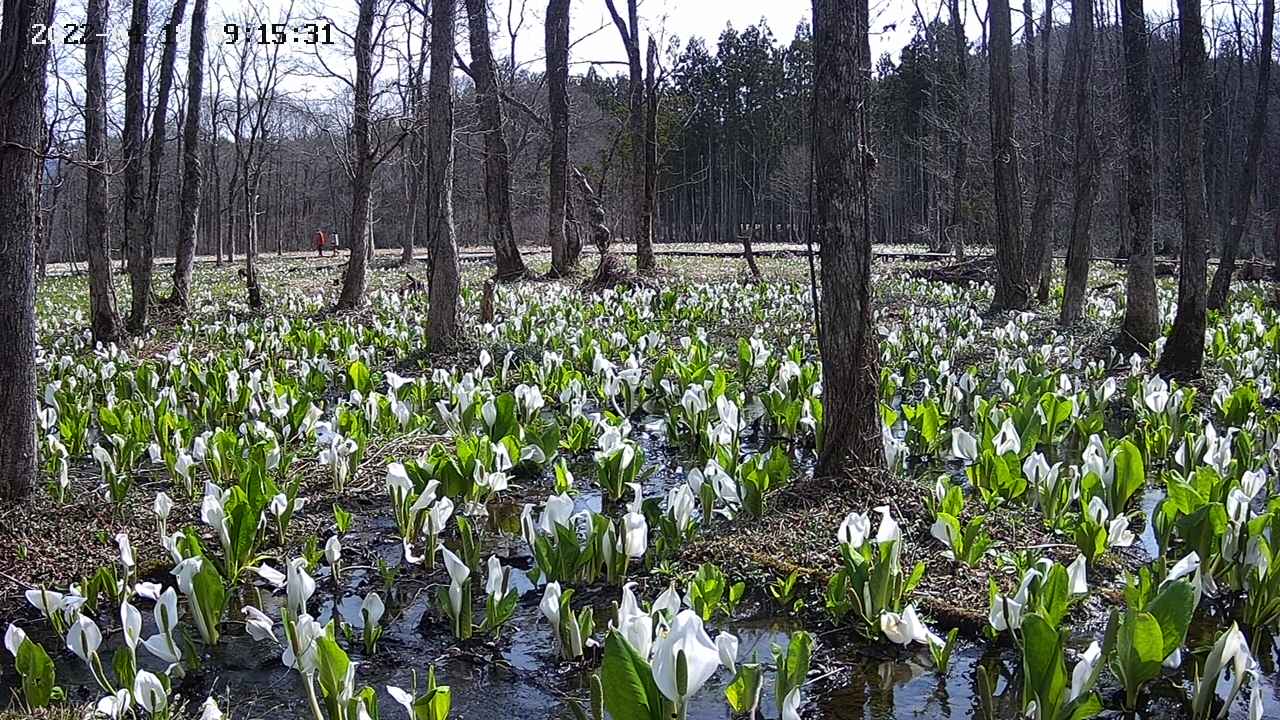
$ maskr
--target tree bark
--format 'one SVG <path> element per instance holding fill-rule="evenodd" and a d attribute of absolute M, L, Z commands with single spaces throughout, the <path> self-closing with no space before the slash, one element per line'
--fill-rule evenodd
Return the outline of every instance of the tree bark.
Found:
<path fill-rule="evenodd" d="M 91 328 L 94 340 L 105 344 L 116 340 L 121 332 L 111 268 L 108 210 L 108 171 L 105 80 L 106 72 L 106 37 L 85 44 L 85 155 L 88 165 L 86 169 L 84 239 L 88 254 Z M 106 31 L 106 20 L 108 16 L 108 0 L 88 0 L 86 15 L 87 34 L 91 38 Z"/>
<path fill-rule="evenodd" d="M 1207 225 L 1205 188 L 1203 166 L 1203 107 L 1206 83 L 1206 55 L 1200 4 L 1198 0 L 1178 0 L 1178 23 L 1180 79 L 1180 173 L 1182 214 L 1182 242 L 1177 310 L 1172 329 L 1158 364 L 1158 370 L 1163 376 L 1194 377 L 1202 373 L 1206 319 Z"/>
<path fill-rule="evenodd" d="M 1272 61 L 1275 6 L 1274 0 L 1262 0 L 1262 38 L 1259 53 L 1259 67 L 1253 112 L 1249 127 L 1245 161 L 1236 180 L 1236 187 L 1230 201 L 1230 213 L 1224 239 L 1222 254 L 1209 291 L 1208 308 L 1219 309 L 1225 306 L 1242 239 L 1247 227 L 1254 187 L 1257 181 L 1259 163 L 1267 121 L 1267 109 L 1271 93 L 1270 76 Z"/>
<path fill-rule="evenodd" d="M 963 209 L 964 186 L 967 169 L 967 150 L 966 133 L 968 129 L 968 109 L 969 95 L 967 91 L 968 74 L 967 69 L 967 42 L 960 12 L 959 0 L 949 0 L 950 26 L 953 37 L 954 71 L 956 114 L 956 139 L 953 151 L 950 194 L 947 222 L 944 232 L 958 261 L 965 258 L 966 240 L 964 236 L 965 224 Z"/>
<path fill-rule="evenodd" d="M 868 32 L 869 12 L 866 0 L 813 0 L 814 103 L 813 110 L 813 147 L 823 149 L 814 153 L 815 232 L 820 246 L 823 325 L 819 336 L 824 379 L 823 446 L 815 473 L 832 477 L 848 465 L 882 467 L 884 462 L 879 413 L 878 335 L 873 322 L 870 279 L 871 249 L 868 204 L 871 157 L 865 115 L 870 63 Z"/>
<path fill-rule="evenodd" d="M 424 229 L 425 225 L 421 210 L 422 198 L 422 189 L 425 172 L 425 140 L 422 136 L 423 130 L 419 115 L 423 110 L 415 112 L 415 129 L 411 132 L 409 153 L 410 161 L 407 200 L 408 205 L 407 212 L 408 231 L 404 233 L 402 241 L 400 264 L 408 268 L 414 260 L 415 249 L 420 243 L 420 238 L 425 235 Z"/>
<path fill-rule="evenodd" d="M 366 286 L 366 272 L 371 246 L 370 203 L 373 163 L 370 148 L 370 133 L 369 116 L 371 108 L 373 55 L 372 37 L 376 0 L 360 0 L 354 44 L 356 71 L 353 112 L 351 129 L 353 153 L 352 164 L 352 206 L 348 235 L 349 257 L 337 306 L 340 309 L 353 309 L 363 302 Z"/>
<path fill-rule="evenodd" d="M 1029 290 L 1024 268 L 1021 222 L 1021 196 L 1018 173 L 1018 162 L 1013 120 L 1014 106 L 1011 61 L 1011 15 L 1008 0 L 996 0 L 990 4 L 990 37 L 989 41 L 992 151 L 996 221 L 996 250 L 997 280 L 992 310 L 1024 309 L 1029 303 Z"/>
<path fill-rule="evenodd" d="M 1068 41 L 1048 123 L 1042 123 L 1042 138 L 1036 160 L 1036 188 L 1031 215 L 1031 225 L 1026 246 L 1025 269 L 1028 286 L 1037 288 L 1037 298 L 1042 304 L 1048 300 L 1053 241 L 1052 221 L 1056 190 L 1056 177 L 1063 139 L 1066 133 L 1071 96 L 1070 89 L 1076 70 L 1076 46 L 1073 27 L 1072 36 Z M 1053 22 L 1051 13 L 1046 11 L 1044 39 L 1045 51 L 1042 76 L 1042 103 L 1047 105 L 1049 96 L 1048 77 L 1050 28 Z"/>
<path fill-rule="evenodd" d="M 1028 87 L 1028 101 L 1034 134 L 1039 131 L 1043 121 L 1040 96 L 1042 91 L 1040 87 L 1037 57 L 1036 34 L 1036 25 L 1032 0 L 1023 0 L 1024 30 L 1024 44 L 1027 57 Z M 1045 58 L 1047 64 L 1048 49 L 1046 44 Z"/>
<path fill-rule="evenodd" d="M 33 150 L 41 145 L 49 45 L 30 44 L 31 28 L 37 23 L 52 24 L 54 5 L 53 0 L 4 0 L 0 17 L 0 198 L 0 281 L 0 361 L 0 427 L 0 498 L 16 499 L 30 491 L 37 473 L 36 420 L 37 374 L 36 370 L 35 259 L 34 226 L 39 201 L 38 188 L 46 167 Z"/>
<path fill-rule="evenodd" d="M 1073 211 L 1066 265 L 1063 302 L 1059 319 L 1060 326 L 1073 326 L 1082 316 L 1087 286 L 1091 247 L 1090 236 L 1092 215 L 1097 198 L 1100 167 L 1097 130 L 1094 125 L 1090 97 L 1090 84 L 1092 80 L 1094 37 L 1093 0 L 1072 0 L 1072 24 L 1083 31 L 1073 33 L 1072 42 L 1076 43 L 1076 70 L 1072 85 L 1072 92 L 1075 115 L 1075 141 L 1073 167 L 1074 187 Z"/>
<path fill-rule="evenodd" d="M 372 170 L 370 173 L 370 190 L 369 199 L 366 205 L 367 228 L 366 251 L 367 261 L 371 263 L 375 260 L 377 245 L 377 236 L 374 229 L 375 225 L 374 220 L 374 211 L 376 204 L 376 200 L 373 194 L 372 181 Z"/>
<path fill-rule="evenodd" d="M 219 110 L 221 101 L 220 82 L 219 76 L 213 72 L 214 86 L 209 98 L 209 132 L 207 176 L 203 179 L 211 181 L 208 207 L 213 235 L 216 242 L 216 265 L 221 268 L 226 251 L 226 247 L 229 243 L 227 236 L 230 218 L 224 218 L 223 187 L 217 135 L 216 130 L 219 125 Z M 192 246 L 193 252 L 199 247 L 197 243 Z M 208 39 L 202 33 L 202 40 Z"/>
<path fill-rule="evenodd" d="M 125 69 L 125 100 L 121 147 L 125 165 L 123 176 L 123 247 L 130 284 L 130 310 L 126 325 L 132 334 L 141 334 L 145 326 L 150 290 L 150 266 L 149 255 L 144 246 L 145 225 L 144 148 L 144 58 L 147 50 L 146 39 L 149 15 L 148 0 L 132 0 L 132 4 Z"/>
<path fill-rule="evenodd" d="M 421 32 L 422 48 L 411 71 L 410 82 L 411 111 L 413 119 L 413 129 L 409 136 L 408 160 L 410 167 L 408 194 L 409 230 L 404 235 L 400 264 L 408 268 L 413 262 L 416 248 L 424 244 L 426 223 L 423 208 L 423 189 L 426 171 L 425 163 L 426 149 L 427 105 L 425 101 L 426 65 L 428 55 L 430 24 L 424 19 Z"/>
<path fill-rule="evenodd" d="M 485 228 L 495 252 L 496 279 L 504 282 L 518 279 L 528 275 L 515 239 L 511 210 L 511 173 L 508 148 L 503 129 L 503 113 L 500 94 L 497 85 L 495 65 L 490 45 L 487 0 L 466 0 L 471 54 L 471 71 L 476 87 L 476 102 L 485 144 L 484 163 Z"/>
<path fill-rule="evenodd" d="M 40 184 L 43 178 L 37 174 L 36 179 L 37 210 L 33 220 L 33 236 L 34 258 L 37 285 L 41 284 L 47 277 L 47 261 L 49 245 L 49 222 L 45 212 L 41 207 L 43 192 Z"/>
<path fill-rule="evenodd" d="M 249 307 L 256 310 L 262 307 L 261 287 L 258 279 L 257 264 L 260 225 L 258 218 L 260 174 L 255 171 L 251 177 L 247 168 L 242 188 L 243 192 L 242 199 L 245 218 L 243 222 L 245 242 L 244 251 L 245 265 L 244 270 Z"/>
<path fill-rule="evenodd" d="M 165 127 L 169 97 L 173 83 L 177 44 L 177 30 L 185 11 L 186 0 L 176 0 L 169 21 L 166 25 L 157 94 L 152 120 L 152 131 L 148 154 L 149 172 L 145 198 L 141 210 L 142 216 L 129 243 L 130 259 L 131 307 L 127 325 L 131 333 L 138 335 L 145 330 L 149 313 L 155 249 L 156 223 L 158 214 L 160 178 L 165 144 Z M 130 158 L 130 170 L 136 163 L 139 180 L 141 175 L 141 155 Z M 137 131 L 140 155 L 141 123 L 139 119 Z M 146 0 L 137 0 L 144 5 Z M 132 197 L 127 189 L 126 195 Z"/>
<path fill-rule="evenodd" d="M 456 16 L 456 0 L 434 0 L 431 7 L 432 23 L 430 51 L 431 55 L 428 104 L 430 117 L 427 156 L 428 167 L 427 190 L 428 245 L 430 249 L 428 331 L 428 342 L 432 349 L 446 348 L 455 344 L 460 337 L 459 316 L 460 273 L 454 232 L 452 199 L 454 175 L 452 70 L 456 43 L 454 28 Z"/>
<path fill-rule="evenodd" d="M 1273 223 L 1273 242 L 1274 262 L 1272 268 L 1272 281 L 1280 284 L 1280 209 L 1273 211 L 1274 216 Z"/>
<path fill-rule="evenodd" d="M 1126 310 L 1121 330 L 1120 344 L 1127 347 L 1146 346 L 1153 342 L 1160 334 L 1159 312 L 1154 271 L 1153 209 L 1152 199 L 1153 187 L 1153 119 L 1148 35 L 1143 0 L 1120 0 L 1120 5 L 1125 61 L 1125 87 L 1129 113 L 1129 144 L 1127 157 L 1128 175 L 1126 186 L 1127 208 L 1130 231 L 1130 251 L 1127 265 Z"/>
<path fill-rule="evenodd" d="M 551 130 L 550 147 L 548 200 L 548 243 L 552 251 L 552 276 L 563 276 L 570 273 L 577 263 L 576 253 L 571 253 L 566 232 L 568 185 L 568 137 L 569 133 L 568 56 L 570 33 L 570 22 L 569 18 L 570 0 L 549 0 L 546 18 L 545 39 L 550 126 Z"/>
<path fill-rule="evenodd" d="M 202 177 L 199 154 L 200 110 L 203 91 L 207 0 L 195 0 L 191 22 L 191 32 L 187 74 L 187 99 L 183 130 L 183 182 L 179 205 L 179 214 L 172 293 L 167 302 L 185 311 L 188 307 L 190 290 L 197 239 Z M 209 150 L 211 170 L 216 173 L 215 158 L 216 133 L 212 134 Z M 211 221 L 220 222 L 217 204 L 219 200 L 215 194 Z M 221 232 L 218 232 L 217 261 L 220 266 L 222 259 Z"/>
<path fill-rule="evenodd" d="M 647 245 L 654 237 L 656 229 L 657 207 L 657 110 L 658 106 L 656 70 L 658 50 L 654 38 L 650 35 L 648 39 L 646 66 L 644 154 L 644 192 L 639 235 Z M 653 255 L 651 245 L 647 252 L 651 259 Z M 652 270 L 652 262 L 648 268 Z"/>
<path fill-rule="evenodd" d="M 652 238 L 642 232 L 642 228 L 651 227 L 645 218 L 645 185 L 643 168 L 645 163 L 645 85 L 641 59 L 637 0 L 627 0 L 628 19 L 624 20 L 617 10 L 613 0 L 605 1 L 627 52 L 629 73 L 628 90 L 628 131 L 627 136 L 630 153 L 630 169 L 627 193 L 627 208 L 635 238 L 637 271 L 652 272 L 656 265 L 652 247 Z"/>

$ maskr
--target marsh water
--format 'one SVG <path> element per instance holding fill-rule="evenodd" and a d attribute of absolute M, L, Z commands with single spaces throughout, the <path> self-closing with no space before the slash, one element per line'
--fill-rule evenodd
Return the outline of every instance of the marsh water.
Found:
<path fill-rule="evenodd" d="M 317 590 L 309 606 L 322 624 L 337 617 L 352 627 L 354 636 L 346 646 L 356 666 L 356 686 L 374 686 L 384 718 L 402 718 L 405 712 L 386 694 L 388 684 L 408 689 L 434 665 L 438 681 L 452 688 L 453 717 L 468 720 L 507 720 L 513 718 L 572 718 L 571 702 L 585 703 L 587 680 L 598 664 L 560 662 L 551 629 L 537 609 L 543 590 L 529 579 L 532 560 L 518 533 L 518 504 L 490 507 L 489 522 L 508 531 L 487 533 L 482 558 L 494 553 L 513 569 L 511 586 L 522 595 L 515 616 L 497 641 L 480 637 L 459 646 L 433 602 L 437 583 L 445 582 L 443 573 L 402 572 L 388 594 L 374 565 L 379 558 L 395 569 L 403 563 L 402 550 L 386 500 L 380 495 L 348 508 L 355 513 L 355 525 L 343 538 L 344 556 L 360 557 L 366 564 L 346 569 L 336 584 L 325 565 L 316 572 Z M 935 672 L 927 651 L 915 645 L 908 651 L 885 643 L 869 644 L 845 629 L 815 629 L 818 645 L 802 712 L 804 718 L 904 720 L 908 718 L 966 718 L 982 716 L 976 681 L 980 665 L 996 680 L 995 706 L 998 717 L 1019 717 L 1021 680 L 1019 653 L 1010 645 L 962 639 L 945 678 Z M 193 709 L 212 694 L 231 718 L 310 718 L 301 678 L 282 664 L 279 648 L 245 635 L 238 608 L 232 607 L 221 644 L 200 656 L 201 666 L 176 683 L 177 693 Z M 730 631 L 740 638 L 738 663 L 759 660 L 768 670 L 758 718 L 775 718 L 779 715 L 772 689 L 772 645 L 786 646 L 791 632 L 802 628 L 771 605 L 746 603 L 737 620 L 710 622 L 711 632 Z M 60 684 L 73 704 L 93 703 L 101 694 L 84 664 L 64 648 L 32 610 L 15 619 L 54 656 Z M 1191 661 L 1179 672 L 1169 672 L 1152 687 L 1151 699 L 1137 717 L 1169 719 L 1187 716 Z M 635 432 L 656 472 L 645 481 L 645 497 L 661 496 L 683 477 L 676 470 L 682 459 L 655 433 Z M 375 589 L 387 599 L 386 631 L 373 657 L 365 657 L 359 638 L 362 629 L 361 598 Z M 1273 638 L 1254 648 L 1262 667 L 1265 717 L 1280 717 L 1280 653 Z M 691 702 L 689 719 L 731 718 L 722 692 L 732 679 L 722 668 Z M 598 629 L 609 623 L 618 589 L 583 589 L 575 597 L 575 606 L 593 605 Z M 1194 650 L 1209 646 L 1225 622 L 1211 614 L 1193 627 L 1186 646 Z M 251 588 L 236 598 L 278 618 L 282 598 Z M 1079 651 L 1102 632 L 1101 619 L 1095 617 L 1076 623 L 1072 645 Z M 583 483 L 576 498 L 577 509 L 611 512 L 596 488 Z M 108 659 L 121 644 L 117 618 L 99 618 L 100 625 L 113 629 L 99 654 Z M 19 681 L 10 663 L 0 663 L 0 690 L 8 702 Z M 1099 689 L 1110 707 L 1118 707 L 1124 692 L 1105 676 Z M 1246 692 L 1229 709 L 1232 719 L 1248 717 Z M 1149 514 L 1161 497 L 1158 490 L 1147 490 L 1139 504 Z M 148 602 L 137 600 L 144 616 L 144 638 L 154 631 Z M 1142 551 L 1151 554 L 1156 550 L 1149 522 L 1141 538 Z M 164 669 L 141 650 L 140 665 L 155 670 Z M 797 466 L 803 471 L 809 460 L 798 455 Z M 171 585 L 169 576 L 151 578 Z M 588 466 L 572 468 L 589 474 Z"/>

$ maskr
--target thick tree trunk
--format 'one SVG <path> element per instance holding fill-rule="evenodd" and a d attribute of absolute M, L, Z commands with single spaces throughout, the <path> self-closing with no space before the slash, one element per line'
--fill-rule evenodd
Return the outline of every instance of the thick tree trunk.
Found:
<path fill-rule="evenodd" d="M 371 247 L 370 204 L 373 164 L 370 148 L 370 133 L 369 116 L 371 107 L 373 55 L 372 35 L 376 0 L 360 0 L 354 47 L 356 67 L 356 77 L 351 131 L 353 152 L 352 165 L 352 206 L 348 235 L 349 257 L 337 308 L 352 309 L 363 303 L 366 285 L 366 271 Z"/>
<path fill-rule="evenodd" d="M 1072 93 L 1075 112 L 1075 143 L 1073 160 L 1074 192 L 1072 220 L 1067 256 L 1064 295 L 1059 321 L 1062 326 L 1073 326 L 1082 316 L 1087 286 L 1091 247 L 1090 236 L 1092 215 L 1097 198 L 1100 167 L 1097 130 L 1094 126 L 1090 96 L 1093 62 L 1093 0 L 1072 0 L 1072 25 L 1085 31 L 1072 34 L 1072 40 L 1077 46 L 1076 72 L 1072 85 Z"/>
<path fill-rule="evenodd" d="M 820 248 L 823 322 L 819 339 L 824 379 L 823 445 L 816 474 L 834 477 L 847 465 L 882 467 L 884 462 L 879 413 L 878 339 L 871 301 L 871 239 L 869 229 L 869 172 L 872 161 L 865 112 L 870 65 L 868 30 L 869 12 L 866 0 L 813 0 L 814 93 L 813 126 L 814 162 L 815 229 Z"/>
<path fill-rule="evenodd" d="M 495 252 L 497 281 L 510 281 L 525 277 L 527 271 L 515 240 L 511 209 L 511 173 L 508 148 L 503 129 L 503 112 L 496 77 L 496 70 L 490 46 L 487 0 L 466 0 L 471 54 L 471 71 L 476 87 L 476 102 L 485 144 L 484 163 L 485 229 Z"/>
<path fill-rule="evenodd" d="M 1259 66 L 1253 113 L 1250 121 L 1245 161 L 1236 180 L 1235 192 L 1231 195 L 1229 216 L 1220 262 L 1214 275 L 1208 300 L 1208 308 L 1219 309 L 1225 306 L 1241 243 L 1247 227 L 1252 197 L 1257 178 L 1264 133 L 1266 128 L 1268 102 L 1271 94 L 1270 75 L 1272 62 L 1275 0 L 1263 0 L 1262 9 L 1263 28 L 1259 57 Z"/>
<path fill-rule="evenodd" d="M 1036 159 L 1036 187 L 1026 245 L 1025 269 L 1028 287 L 1037 288 L 1037 299 L 1042 303 L 1048 301 L 1054 232 L 1052 228 L 1053 210 L 1056 193 L 1056 176 L 1072 98 L 1070 90 L 1076 70 L 1076 46 L 1073 27 L 1066 49 L 1051 112 L 1046 123 L 1042 123 L 1043 134 Z M 1046 49 L 1042 77 L 1042 107 L 1048 103 L 1049 28 L 1052 23 L 1052 15 L 1046 12 L 1044 40 Z"/>
<path fill-rule="evenodd" d="M 0 393 L 0 498 L 16 499 L 28 493 L 37 474 L 36 419 L 37 374 L 36 370 L 35 261 L 34 226 L 39 203 L 38 188 L 44 173 L 44 163 L 29 149 L 40 147 L 49 45 L 30 44 L 31 28 L 37 24 L 52 24 L 53 0 L 4 0 L 0 28 L 0 137 L 0 225 L 0 339 L 0 386 L 6 390 Z"/>
<path fill-rule="evenodd" d="M 1153 210 L 1152 200 L 1153 186 L 1153 118 L 1148 34 L 1142 0 L 1121 0 L 1121 8 L 1125 62 L 1125 88 L 1130 120 L 1127 162 L 1128 172 L 1126 187 L 1128 221 L 1131 239 L 1127 268 L 1126 311 L 1121 331 L 1120 343 L 1125 346 L 1146 346 L 1153 342 L 1160 334 L 1159 312 L 1154 271 Z"/>
<path fill-rule="evenodd" d="M 144 246 L 145 222 L 144 105 L 144 63 L 149 14 L 148 0 L 132 0 L 128 48 L 125 66 L 125 101 L 121 148 L 125 164 L 123 176 L 123 247 L 130 284 L 131 303 L 127 323 L 128 330 L 134 334 L 141 334 L 145 326 L 149 303 L 150 283 L 150 254 Z"/>
<path fill-rule="evenodd" d="M 94 340 L 105 344 L 116 340 L 120 333 L 120 321 L 118 317 L 110 254 L 108 206 L 108 170 L 105 79 L 106 73 L 106 39 L 102 38 L 97 42 L 87 43 L 84 48 L 86 69 L 85 92 L 85 155 L 88 166 L 86 170 L 84 241 L 88 253 L 91 328 Z M 86 15 L 87 32 L 91 36 L 107 30 L 108 0 L 88 0 Z"/>
<path fill-rule="evenodd" d="M 630 165 L 627 186 L 627 212 L 635 238 L 637 271 L 650 273 L 656 265 L 652 247 L 652 237 L 642 234 L 642 229 L 650 226 L 645 219 L 645 186 L 644 182 L 645 144 L 645 85 L 641 59 L 637 0 L 627 0 L 628 19 L 624 20 L 618 12 L 613 0 L 605 1 L 627 52 L 629 73 L 628 88 L 628 128 L 627 137 L 630 154 Z"/>
<path fill-rule="evenodd" d="M 1019 185 L 1017 147 L 1014 137 L 1014 101 L 1011 62 L 1011 15 L 1008 0 L 996 0 L 990 4 L 990 65 L 991 123 L 994 190 L 997 223 L 995 243 L 996 247 L 997 281 L 992 306 L 995 310 L 1024 309 L 1029 301 L 1029 290 L 1024 268 L 1021 222 L 1021 194 Z"/>
<path fill-rule="evenodd" d="M 1177 310 L 1172 328 L 1158 365 L 1160 374 L 1181 377 L 1197 377 L 1202 371 L 1206 322 L 1207 223 L 1203 160 L 1203 107 L 1206 83 L 1206 55 L 1200 4 L 1198 0 L 1178 0 L 1179 59 L 1180 69 L 1180 174 L 1182 215 L 1182 243 Z"/>
<path fill-rule="evenodd" d="M 427 191 L 428 246 L 430 250 L 428 330 L 428 342 L 432 349 L 448 348 L 460 338 L 459 315 L 460 273 L 454 229 L 452 200 L 454 176 L 452 68 L 456 44 L 454 29 L 456 14 L 456 0 L 434 0 L 432 7 L 431 53 L 428 104 L 430 116 L 427 155 L 428 170 Z"/>
<path fill-rule="evenodd" d="M 571 253 L 566 232 L 568 186 L 568 141 L 569 129 L 568 68 L 568 53 L 570 33 L 569 0 L 549 0 L 546 18 L 545 42 L 551 137 L 550 142 L 548 209 L 548 241 L 552 256 L 551 275 L 563 276 L 571 272 L 578 259 L 576 253 Z"/>

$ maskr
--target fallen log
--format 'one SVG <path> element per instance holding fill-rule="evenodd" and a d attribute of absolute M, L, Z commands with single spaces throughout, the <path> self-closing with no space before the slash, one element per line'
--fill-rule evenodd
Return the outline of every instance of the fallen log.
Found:
<path fill-rule="evenodd" d="M 989 281 L 994 279 L 996 271 L 994 256 L 977 256 L 961 262 L 938 266 L 933 266 L 914 269 L 910 272 L 910 276 L 928 281 L 955 284 L 971 284 Z"/>

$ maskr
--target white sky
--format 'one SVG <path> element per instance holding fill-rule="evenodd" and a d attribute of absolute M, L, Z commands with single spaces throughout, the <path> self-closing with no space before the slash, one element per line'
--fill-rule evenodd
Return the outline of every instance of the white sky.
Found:
<path fill-rule="evenodd" d="M 683 44 L 695 36 L 701 36 L 712 51 L 720 34 L 729 24 L 739 31 L 764 19 L 780 44 L 790 43 L 798 22 L 811 19 L 811 0 L 641 0 L 638 10 L 642 26 L 659 40 L 660 47 L 665 49 L 664 37 L 678 36 Z M 584 71 L 589 61 L 626 59 L 604 0 L 574 0 L 571 11 L 572 38 L 577 41 L 571 51 L 576 72 Z M 910 19 L 916 14 L 912 0 L 872 0 L 872 54 L 877 57 L 885 50 L 895 55 L 910 37 Z M 540 0 L 529 0 L 525 11 L 534 32 L 522 31 L 517 44 L 517 58 L 535 63 L 542 55 L 541 23 L 544 9 Z M 490 0 L 500 31 L 505 31 L 506 13 L 509 2 L 514 3 L 517 17 L 521 0 Z M 921 6 L 927 12 L 938 0 L 923 0 Z M 625 0 L 615 0 L 619 10 L 625 16 Z M 884 32 L 884 25 L 896 23 L 897 29 Z M 975 38 L 980 32 L 976 23 L 971 27 Z M 494 51 L 509 54 L 509 45 Z M 964 13 L 973 14 L 966 1 Z"/>
<path fill-rule="evenodd" d="M 651 33 L 657 38 L 664 57 L 672 35 L 684 43 L 694 36 L 701 36 L 713 51 L 721 31 L 728 25 L 740 30 L 765 19 L 779 44 L 790 43 L 798 23 L 811 17 L 811 0 L 640 0 L 639 11 L 643 37 Z M 261 23 L 281 22 L 291 5 L 293 27 L 320 13 L 330 17 L 341 33 L 351 34 L 355 24 L 355 3 L 351 0 L 261 0 L 248 6 L 243 0 L 211 0 L 208 19 L 210 50 L 216 52 L 218 43 L 224 42 L 223 25 L 228 19 L 246 20 L 251 6 L 259 8 Z M 625 51 L 603 0 L 571 0 L 571 73 L 584 74 L 592 63 L 604 63 L 598 70 L 608 74 L 624 72 Z M 542 68 L 546 0 L 489 0 L 495 57 L 505 58 L 511 55 L 510 28 L 516 27 L 515 56 L 524 68 L 536 72 Z M 912 20 L 920 9 L 930 21 L 936 16 L 946 22 L 948 13 L 939 10 L 943 0 L 870 0 L 872 63 L 884 52 L 895 57 L 912 35 Z M 323 96 L 332 94 L 335 80 L 301 69 L 313 65 L 310 45 L 283 45 L 282 53 L 296 56 L 296 69 L 281 77 L 282 84 L 293 92 Z M 968 39 L 973 44 L 980 42 L 987 0 L 960 0 Z M 339 38 L 340 46 L 321 50 L 333 70 L 353 75 L 349 45 Z M 59 22 L 83 22 L 83 0 L 59 3 Z M 1148 0 L 1148 12 L 1154 23 L 1172 17 L 1173 0 Z M 127 23 L 128 0 L 113 0 L 113 35 L 121 36 Z M 1229 13 L 1229 0 L 1204 0 L 1206 20 Z M 66 46 L 60 54 L 71 58 L 70 75 L 79 74 L 79 46 Z M 1022 34 L 1021 0 L 1012 0 L 1015 40 Z M 152 0 L 153 17 L 163 17 L 173 0 Z M 1058 22 L 1067 21 L 1068 0 L 1055 0 Z M 1256 13 L 1257 0 L 1245 0 L 1246 13 Z M 466 27 L 462 0 L 459 0 L 459 28 Z M 470 55 L 463 35 L 458 48 L 462 56 Z M 1032 0 L 1037 13 L 1042 13 L 1044 0 Z M 112 62 L 123 63 L 123 51 L 113 54 Z M 621 13 L 626 13 L 626 0 L 615 0 Z M 394 73 L 393 66 L 383 70 L 384 74 Z M 1215 38 L 1210 21 L 1210 41 Z M 112 42 L 122 45 L 122 36 Z"/>
<path fill-rule="evenodd" d="M 640 0 L 639 15 L 645 35 L 653 33 L 664 51 L 668 37 L 676 35 L 684 42 L 694 36 L 702 36 L 712 50 L 721 31 L 729 24 L 740 30 L 765 18 L 779 43 L 789 43 L 798 22 L 811 17 L 811 0 Z M 571 7 L 571 73 L 585 72 L 590 62 L 625 61 L 625 54 L 604 0 L 573 0 Z M 540 69 L 543 52 L 543 22 L 546 0 L 489 0 L 496 57 L 510 56 L 509 26 L 517 26 L 516 56 L 528 69 Z M 942 0 L 871 0 L 871 39 L 873 63 L 884 51 L 895 57 L 912 35 L 912 20 L 917 14 L 917 6 L 931 20 L 939 11 Z M 349 0 L 258 0 L 261 6 L 281 9 L 293 3 L 295 18 L 310 15 L 315 7 L 322 7 L 349 32 L 354 29 L 354 3 Z M 987 0 L 960 0 L 970 43 L 978 42 L 983 31 L 979 13 L 985 14 Z M 209 18 L 211 33 L 221 27 L 219 21 L 224 11 L 233 14 L 244 13 L 242 0 L 212 0 Z M 1148 13 L 1154 17 L 1171 18 L 1174 0 L 1148 0 Z M 1011 0 L 1015 38 L 1022 33 L 1021 0 Z M 1059 22 L 1067 21 L 1068 0 L 1055 0 Z M 1206 16 L 1210 16 L 1227 0 L 1205 0 Z M 627 0 L 614 0 L 625 18 Z M 1037 14 L 1043 13 L 1043 0 L 1032 0 Z M 463 56 L 468 54 L 464 39 L 458 49 Z M 466 14 L 459 0 L 460 25 Z M 949 16 L 942 10 L 940 17 L 945 22 Z"/>
<path fill-rule="evenodd" d="M 678 36 L 682 43 L 700 35 L 713 51 L 718 37 L 728 24 L 739 30 L 765 19 L 779 43 L 790 43 L 798 23 L 811 17 L 811 0 L 640 0 L 639 13 L 644 36 L 653 33 L 664 51 L 669 37 Z M 510 26 L 517 26 L 516 57 L 530 69 L 540 69 L 543 55 L 545 0 L 489 0 L 495 55 L 502 58 L 511 55 Z M 571 7 L 571 73 L 585 72 L 590 62 L 625 62 L 625 54 L 604 0 L 573 0 Z M 872 58 L 886 51 L 894 55 L 911 36 L 911 19 L 916 13 L 913 0 L 872 0 Z M 293 0 L 294 18 L 311 15 L 315 6 L 323 7 L 349 33 L 354 27 L 354 3 L 344 0 Z M 210 0 L 209 24 L 212 43 L 219 37 L 222 15 L 241 16 L 246 6 L 239 0 Z M 980 36 L 980 26 L 973 18 L 973 0 L 961 0 L 971 38 Z M 263 8 L 275 8 L 280 16 L 291 0 L 260 0 Z M 920 6 L 928 15 L 936 11 L 939 0 L 921 0 Z M 626 0 L 615 0 L 620 12 L 626 15 Z M 458 49 L 463 56 L 468 55 L 464 38 Z M 459 0 L 460 23 L 466 16 Z M 264 10 L 264 18 L 273 17 L 270 10 Z M 976 0 L 984 9 L 986 0 Z M 1044 0 L 1034 0 L 1038 8 Z M 886 25 L 897 26 L 886 31 Z"/>

